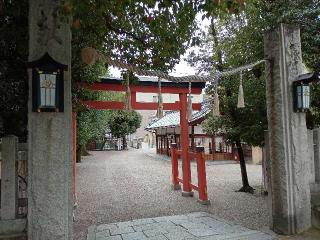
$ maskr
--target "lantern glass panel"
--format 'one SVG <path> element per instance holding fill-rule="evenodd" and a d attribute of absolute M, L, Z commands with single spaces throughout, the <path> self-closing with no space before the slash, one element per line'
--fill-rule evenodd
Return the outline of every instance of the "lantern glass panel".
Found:
<path fill-rule="evenodd" d="M 55 99 L 56 91 L 56 74 L 42 74 L 41 72 L 40 77 L 40 107 L 56 107 Z"/>
<path fill-rule="evenodd" d="M 305 109 L 309 109 L 310 103 L 310 89 L 309 85 L 303 85 L 303 108 Z"/>
<path fill-rule="evenodd" d="M 302 85 L 297 85 L 296 89 L 297 93 L 297 108 L 300 109 L 304 106 L 302 104 L 303 100 Z"/>

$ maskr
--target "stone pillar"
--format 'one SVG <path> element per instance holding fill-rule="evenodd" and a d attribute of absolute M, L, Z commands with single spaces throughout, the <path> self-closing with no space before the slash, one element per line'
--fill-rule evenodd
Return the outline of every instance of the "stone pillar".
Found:
<path fill-rule="evenodd" d="M 305 159 L 308 158 L 308 138 L 305 117 L 305 113 L 297 113 L 293 112 L 292 83 L 302 71 L 302 62 L 300 38 L 300 32 L 298 28 L 293 27 L 286 25 L 282 25 L 276 29 L 265 34 L 264 43 L 265 57 L 269 60 L 266 64 L 266 90 L 269 140 L 270 149 L 271 171 L 271 185 L 272 189 L 270 195 L 272 202 L 272 208 L 271 210 L 272 222 L 271 226 L 275 232 L 283 234 L 294 234 L 305 230 L 311 227 L 311 219 L 310 192 L 308 172 L 308 166 Z"/>
<path fill-rule="evenodd" d="M 45 0 L 29 0 L 29 61 L 37 60 L 47 52 L 55 60 L 63 64 L 68 65 L 68 70 L 64 74 L 64 112 L 32 112 L 32 84 L 31 71 L 29 71 L 29 91 L 28 134 L 28 167 L 29 171 L 28 180 L 28 239 L 37 240 L 67 240 L 72 239 L 72 224 L 73 202 L 72 191 L 73 183 L 72 168 L 73 156 L 72 131 L 71 77 L 71 37 L 70 24 L 68 17 L 60 18 L 58 14 L 60 7 L 58 5 L 61 1 Z"/>
<path fill-rule="evenodd" d="M 12 220 L 16 218 L 17 212 L 18 206 L 17 208 L 18 185 L 18 176 L 17 172 L 18 156 L 18 138 L 15 136 L 7 136 L 2 139 L 2 155 L 1 176 L 2 180 L 1 185 L 1 220 Z"/>
<path fill-rule="evenodd" d="M 270 167 L 271 169 L 270 154 L 269 135 L 267 130 L 265 130 L 264 133 L 265 145 L 264 143 L 263 150 L 263 158 L 262 162 L 263 174 L 264 188 L 268 193 L 269 196 L 271 196 L 270 195 L 272 191 L 271 180 L 271 176 Z M 271 211 L 272 207 L 272 199 L 269 197 L 268 197 L 267 201 L 268 207 Z M 273 221 L 272 214 L 270 214 L 269 217 L 269 224 L 271 229 L 273 229 Z"/>
<path fill-rule="evenodd" d="M 306 158 L 306 163 L 309 167 L 309 172 L 308 177 L 309 175 L 309 180 L 310 184 L 314 184 L 315 182 L 315 177 L 314 160 L 314 149 L 313 134 L 313 130 L 307 130 L 308 138 L 308 150 L 309 158 Z"/>
<path fill-rule="evenodd" d="M 314 161 L 315 179 L 315 183 L 316 183 L 320 184 L 320 128 L 313 130 L 313 134 L 314 152 Z"/>

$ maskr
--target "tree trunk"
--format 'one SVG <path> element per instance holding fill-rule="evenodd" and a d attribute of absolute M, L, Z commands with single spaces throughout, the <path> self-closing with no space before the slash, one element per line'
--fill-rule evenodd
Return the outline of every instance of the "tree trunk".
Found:
<path fill-rule="evenodd" d="M 215 66 L 217 70 L 222 71 L 223 69 L 222 56 L 222 52 L 220 48 L 219 47 L 219 43 L 217 33 L 215 27 L 214 19 L 215 21 L 215 19 L 212 15 L 211 22 L 211 33 L 213 37 L 213 41 L 214 43 L 212 48 L 216 50 L 216 55 L 213 56 L 214 60 L 218 61 L 216 62 Z"/>
<path fill-rule="evenodd" d="M 103 151 L 104 149 L 105 143 L 106 145 L 107 140 L 105 139 L 102 144 L 100 148 L 100 151 Z"/>
<path fill-rule="evenodd" d="M 247 173 L 245 160 L 244 158 L 243 149 L 240 140 L 237 140 L 236 143 L 237 148 L 239 156 L 241 172 L 242 182 L 243 185 L 241 189 L 237 190 L 240 192 L 244 192 L 253 193 L 254 191 L 254 189 L 249 185 Z"/>
<path fill-rule="evenodd" d="M 81 155 L 82 150 L 81 152 L 81 146 L 79 147 L 77 147 L 76 152 L 76 161 L 77 163 L 81 163 L 81 159 L 82 153 Z"/>
<path fill-rule="evenodd" d="M 126 136 L 123 136 L 123 150 L 126 150 L 127 149 L 127 145 Z"/>
<path fill-rule="evenodd" d="M 84 156 L 89 156 L 90 155 L 86 148 L 86 145 L 82 145 L 81 148 L 81 155 Z"/>

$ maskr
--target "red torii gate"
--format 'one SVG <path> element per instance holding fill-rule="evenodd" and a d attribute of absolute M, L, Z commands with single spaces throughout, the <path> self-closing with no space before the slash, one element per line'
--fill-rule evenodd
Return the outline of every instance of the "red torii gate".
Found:
<path fill-rule="evenodd" d="M 191 181 L 191 170 L 190 159 L 188 158 L 189 138 L 187 112 L 187 96 L 189 93 L 189 82 L 169 82 L 165 81 L 161 83 L 161 93 L 179 94 L 179 101 L 174 103 L 163 103 L 163 110 L 180 110 L 180 129 L 181 133 L 180 135 L 182 167 L 183 182 L 182 187 L 183 185 L 182 194 L 185 196 L 193 196 Z M 139 81 L 137 85 L 130 85 L 131 97 L 131 107 L 135 110 L 158 110 L 158 103 L 148 102 L 136 102 L 136 92 L 147 93 L 159 93 L 158 81 Z M 126 92 L 126 87 L 123 83 L 123 79 L 107 78 L 101 78 L 101 82 L 93 83 L 94 84 L 79 83 L 80 86 L 87 89 L 102 91 L 115 91 Z M 114 101 L 83 101 L 84 104 L 93 109 L 124 109 L 126 105 L 122 102 Z M 205 82 L 191 82 L 190 94 L 201 94 L 202 90 L 205 86 Z M 76 116 L 74 112 L 73 116 L 74 140 L 74 146 L 76 146 Z M 201 110 L 201 103 L 192 103 L 192 110 Z M 74 166 L 76 162 L 76 151 L 74 151 Z M 74 198 L 75 196 L 75 181 L 74 183 Z M 74 171 L 74 179 L 76 174 Z"/>

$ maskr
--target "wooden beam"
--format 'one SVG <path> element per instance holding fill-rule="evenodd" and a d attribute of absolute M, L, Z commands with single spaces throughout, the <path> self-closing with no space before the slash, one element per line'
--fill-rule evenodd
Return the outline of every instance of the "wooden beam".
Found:
<path fill-rule="evenodd" d="M 124 109 L 124 106 L 125 107 L 123 102 L 111 101 L 83 101 L 81 102 L 89 107 L 89 108 L 94 109 L 101 109 L 99 110 L 106 109 Z M 157 110 L 158 106 L 158 103 L 148 102 L 133 102 L 132 100 L 132 109 L 137 110 Z M 180 106 L 179 102 L 174 102 L 176 103 L 163 103 L 163 109 L 166 110 L 179 110 Z M 199 103 L 193 103 L 192 107 L 194 111 L 195 110 L 200 110 L 201 108 L 201 104 Z"/>
<path fill-rule="evenodd" d="M 80 86 L 84 88 L 93 90 L 110 91 L 119 91 L 123 92 L 127 91 L 125 86 L 121 84 L 109 83 L 95 83 L 93 84 L 79 83 Z M 151 93 L 157 93 L 160 91 L 159 90 L 158 86 L 153 85 L 147 86 L 135 85 L 131 85 L 130 88 L 132 92 Z M 189 93 L 189 91 L 188 87 L 182 87 L 166 86 L 162 86 L 161 88 L 161 92 L 164 93 L 176 94 L 183 93 Z M 202 92 L 202 88 L 194 88 L 194 86 L 191 90 L 192 95 L 193 94 L 201 94 Z"/>

